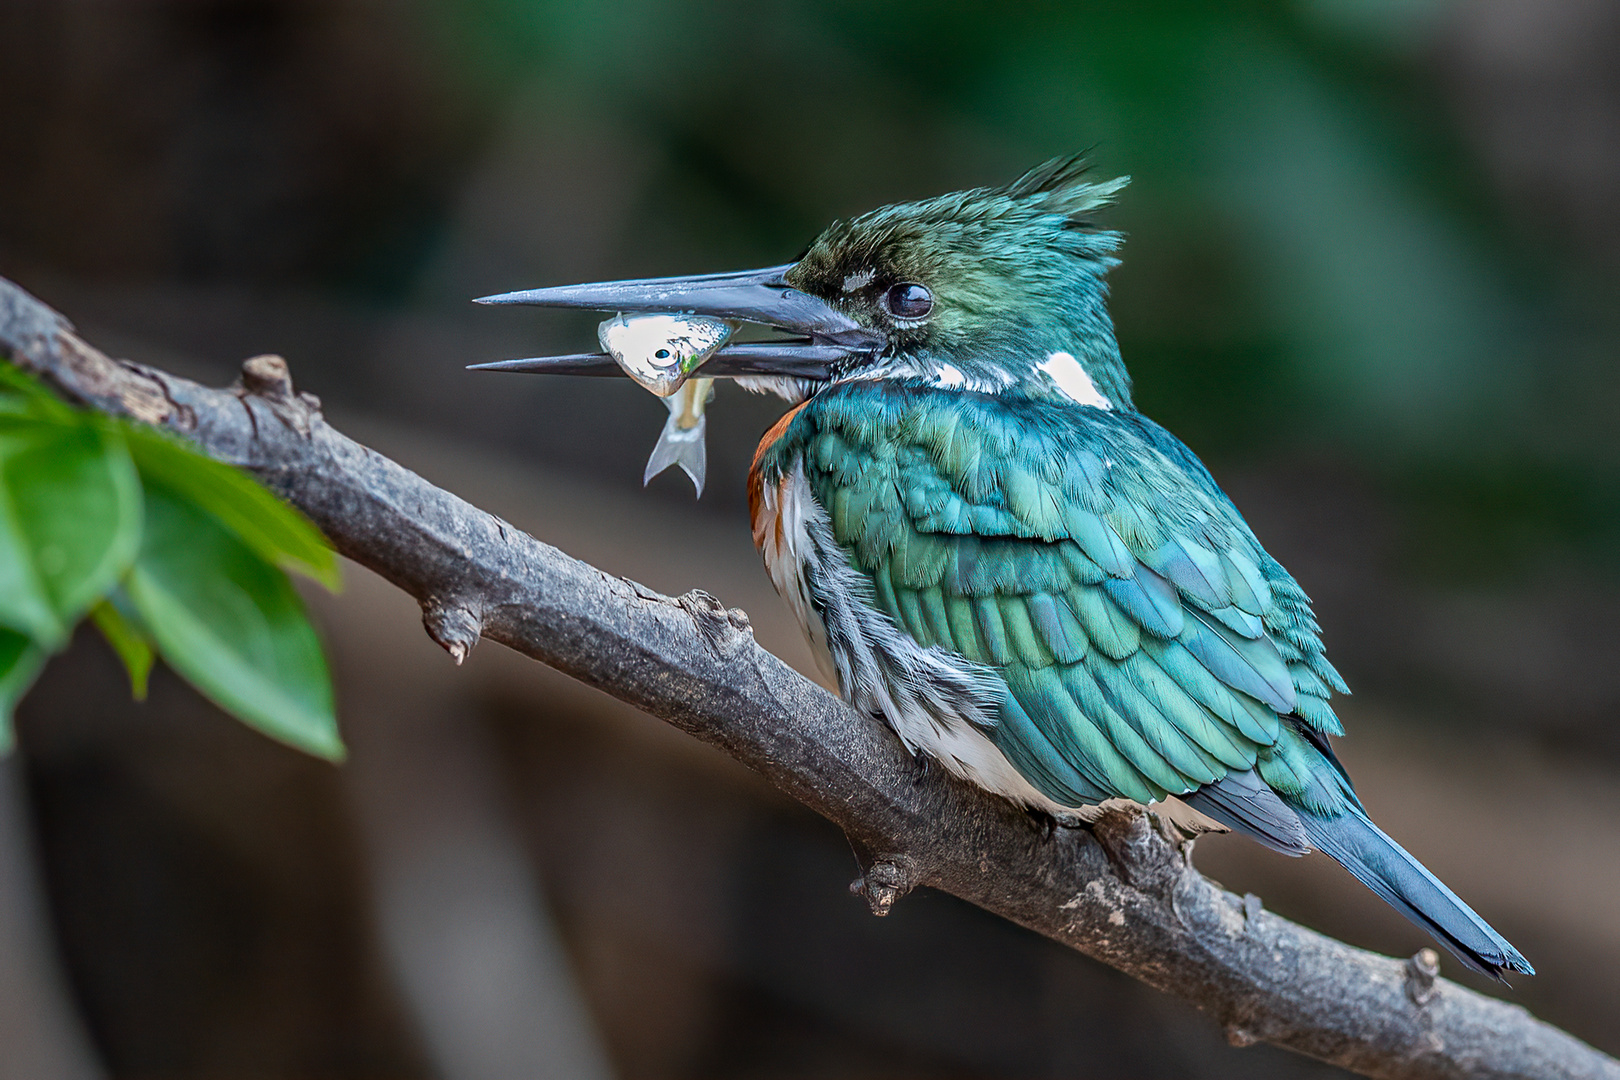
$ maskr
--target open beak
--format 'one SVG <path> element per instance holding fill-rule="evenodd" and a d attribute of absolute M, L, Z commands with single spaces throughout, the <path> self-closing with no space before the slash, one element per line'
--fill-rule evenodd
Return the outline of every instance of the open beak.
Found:
<path fill-rule="evenodd" d="M 703 377 L 783 377 L 826 380 L 839 362 L 871 352 L 883 339 L 819 298 L 792 288 L 784 278 L 792 263 L 760 270 L 695 276 L 617 281 L 526 290 L 478 298 L 476 302 L 587 309 L 608 312 L 687 314 L 762 324 L 796 336 L 798 340 L 732 345 L 720 348 L 695 372 Z M 472 364 L 472 369 L 584 375 L 623 375 L 612 355 L 595 353 Z"/>

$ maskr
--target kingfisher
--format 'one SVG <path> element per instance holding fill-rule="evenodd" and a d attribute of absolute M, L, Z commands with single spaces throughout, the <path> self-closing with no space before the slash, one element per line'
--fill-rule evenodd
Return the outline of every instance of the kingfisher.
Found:
<path fill-rule="evenodd" d="M 1030 810 L 1059 817 L 1121 799 L 1149 806 L 1172 799 L 1286 856 L 1322 850 L 1474 970 L 1501 979 L 1505 970 L 1534 973 L 1519 951 L 1371 820 L 1330 741 L 1344 732 L 1330 701 L 1349 690 L 1327 657 L 1307 593 L 1269 553 L 1193 451 L 1137 409 L 1105 299 L 1123 236 L 1094 220 L 1129 180 L 1091 181 L 1082 157 L 1046 162 L 1010 184 L 884 207 L 829 226 L 795 262 L 762 270 L 533 289 L 483 298 L 482 302 L 699 316 L 761 324 L 784 335 L 774 341 L 727 345 L 704 359 L 700 374 L 778 393 L 793 405 L 760 441 L 748 479 L 753 535 L 769 574 L 848 704 L 886 723 L 909 751 Z M 611 356 L 583 354 L 476 365 L 499 370 L 619 375 Z"/>

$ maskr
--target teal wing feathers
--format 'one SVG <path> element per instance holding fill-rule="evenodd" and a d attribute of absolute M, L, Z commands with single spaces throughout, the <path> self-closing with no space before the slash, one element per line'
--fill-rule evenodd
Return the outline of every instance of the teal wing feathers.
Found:
<path fill-rule="evenodd" d="M 1284 715 L 1319 733 L 1340 733 L 1328 698 L 1346 688 L 1325 657 L 1305 593 L 1259 545 L 1241 517 L 1185 447 L 1140 415 L 1022 401 L 1015 407 L 986 396 L 876 383 L 849 383 L 818 394 L 770 452 L 783 470 L 797 457 L 851 564 L 870 579 L 880 607 L 919 643 L 952 651 L 996 671 L 1009 691 L 999 724 L 986 733 L 1035 786 L 1059 802 L 1093 801 L 1095 790 L 1148 802 L 1254 769 L 1279 793 L 1310 799 L 1314 753 Z"/>

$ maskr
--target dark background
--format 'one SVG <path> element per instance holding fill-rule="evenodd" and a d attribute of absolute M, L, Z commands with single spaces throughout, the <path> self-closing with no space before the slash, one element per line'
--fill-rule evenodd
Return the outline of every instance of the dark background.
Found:
<path fill-rule="evenodd" d="M 106 349 L 222 384 L 249 354 L 280 352 L 337 425 L 570 552 L 669 592 L 700 586 L 750 610 L 765 643 L 802 667 L 807 657 L 750 551 L 741 483 L 753 443 L 780 407 L 721 386 L 710 424 L 710 486 L 700 504 L 677 473 L 638 488 L 664 409 L 629 384 L 466 373 L 467 362 L 592 348 L 593 317 L 473 308 L 468 297 L 541 284 L 770 265 L 790 259 L 833 217 L 964 186 L 1005 182 L 1046 157 L 1089 148 L 1099 176 L 1135 177 L 1107 222 L 1129 234 L 1112 304 L 1141 406 L 1202 454 L 1269 547 L 1313 594 L 1333 658 L 1353 686 L 1343 751 L 1375 816 L 1518 944 L 1543 974 L 1502 992 L 1611 1052 L 1620 1052 L 1620 368 L 1620 8 L 1605 0 L 1299 0 L 1293 3 L 556 3 L 522 0 L 0 1 L 0 271 L 59 308 Z M 86 635 L 24 702 L 8 810 L 16 875 L 0 914 L 33 948 L 0 952 L 0 1077 L 846 1076 L 1303 1077 L 1334 1071 L 1266 1048 L 1232 1050 L 1196 1011 L 942 895 L 914 895 L 879 922 L 844 891 L 856 863 L 839 834 L 725 759 L 596 694 L 486 645 L 459 671 L 420 634 L 413 605 L 352 566 L 342 597 L 312 597 L 333 655 L 352 763 L 334 770 L 241 730 L 165 674 L 136 707 L 106 649 Z M 1277 910 L 1355 943 L 1404 955 L 1426 940 L 1334 868 L 1208 837 L 1198 865 Z M 56 1000 L 55 1027 L 18 1019 Z"/>

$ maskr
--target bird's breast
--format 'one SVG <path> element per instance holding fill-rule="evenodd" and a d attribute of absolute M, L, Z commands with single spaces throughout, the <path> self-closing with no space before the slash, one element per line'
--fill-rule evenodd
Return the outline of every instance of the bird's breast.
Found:
<path fill-rule="evenodd" d="M 829 652 L 825 626 L 811 599 L 809 577 L 805 569 L 810 545 L 805 526 L 815 500 L 801 467 L 779 470 L 766 467 L 764 459 L 803 407 L 803 403 L 786 414 L 765 433 L 756 452 L 749 476 L 749 502 L 753 537 L 775 589 L 789 605 L 811 645 L 819 667 L 828 678 L 836 681 L 836 669 Z"/>

